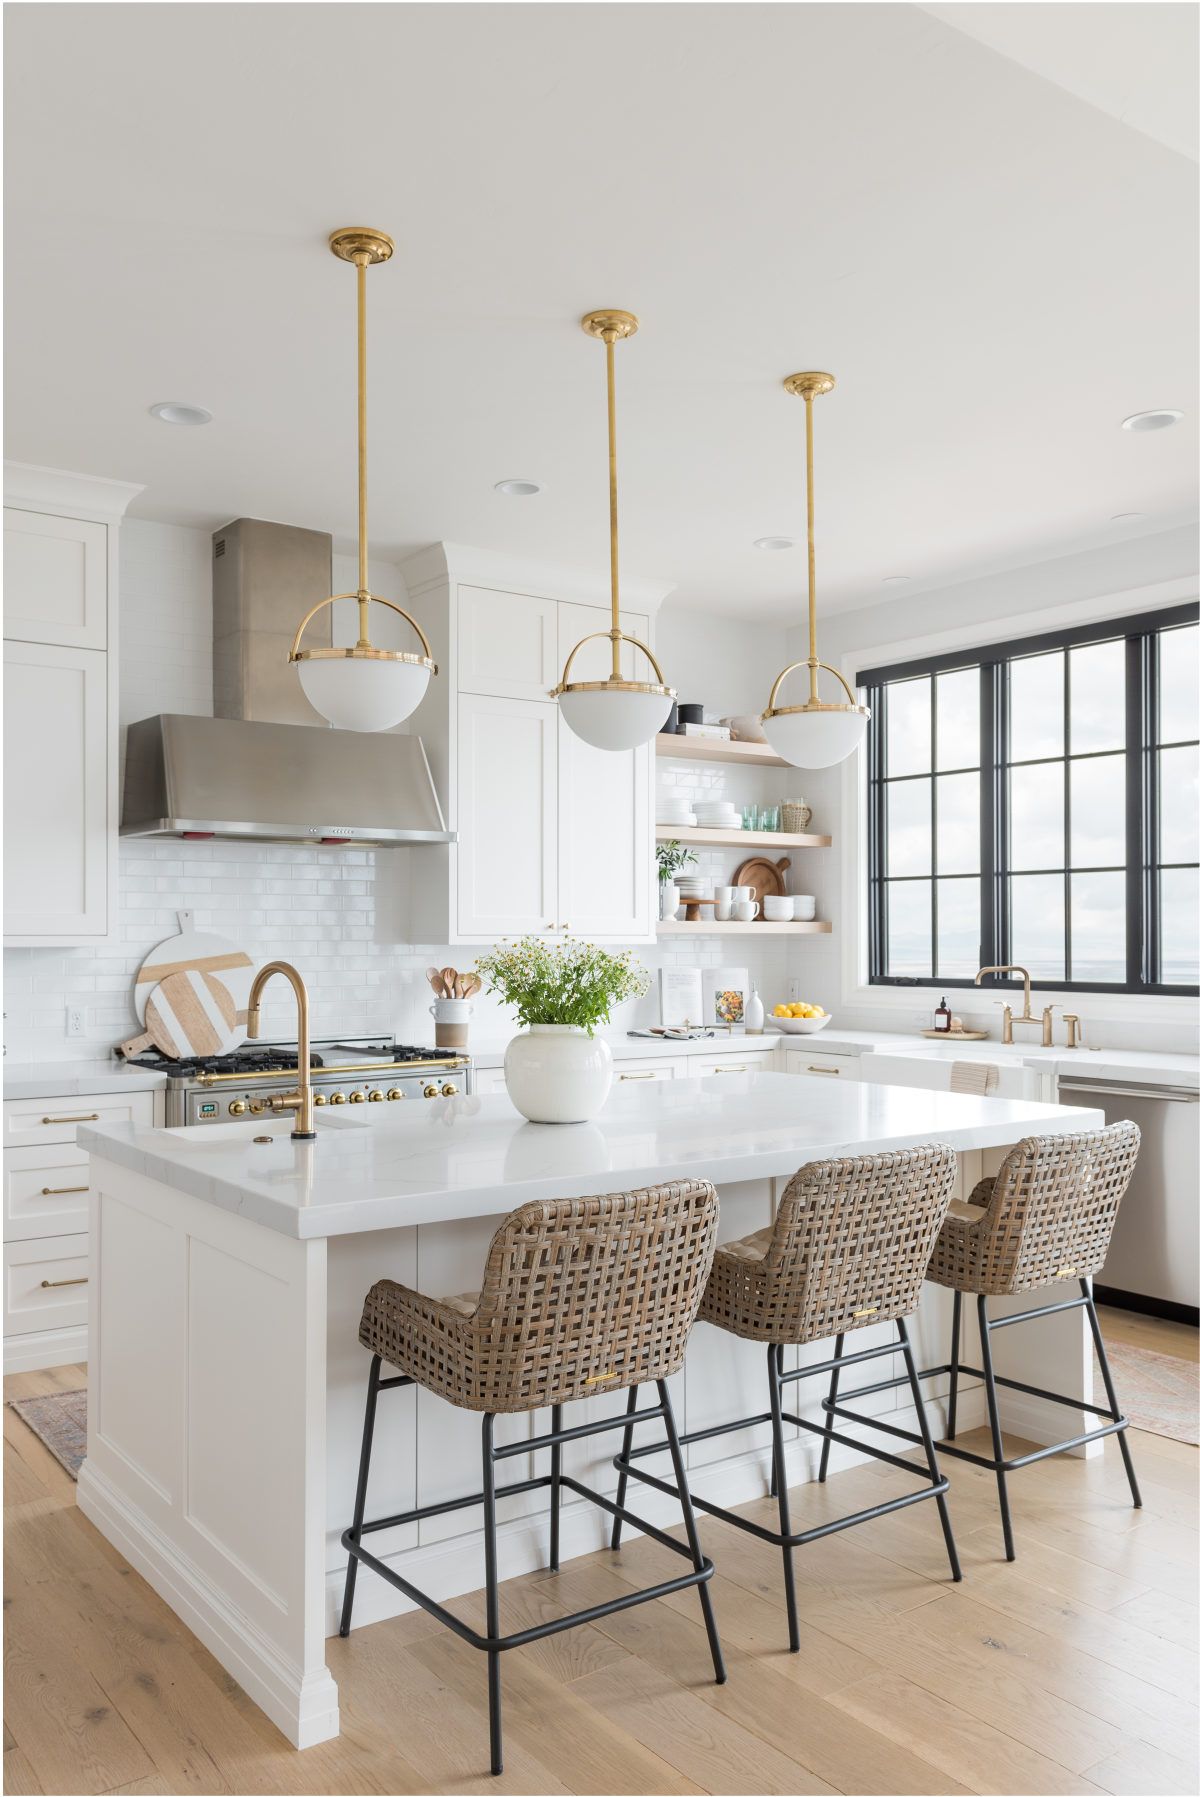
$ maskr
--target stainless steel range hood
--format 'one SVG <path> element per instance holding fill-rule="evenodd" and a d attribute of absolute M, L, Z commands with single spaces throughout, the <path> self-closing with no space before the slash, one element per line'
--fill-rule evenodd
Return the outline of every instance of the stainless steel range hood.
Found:
<path fill-rule="evenodd" d="M 129 726 L 121 833 L 123 837 L 228 838 L 346 845 L 444 843 L 455 839 L 446 826 L 420 738 L 386 733 L 370 735 L 308 726 L 182 715 L 159 715 Z"/>
<path fill-rule="evenodd" d="M 213 533 L 214 717 L 169 714 L 150 717 L 128 727 L 121 832 L 122 837 L 229 838 L 280 842 L 382 844 L 451 842 L 420 737 L 388 732 L 366 734 L 329 728 L 308 703 L 286 656 L 296 624 L 306 609 L 331 591 L 331 539 L 326 533 L 242 518 Z"/>

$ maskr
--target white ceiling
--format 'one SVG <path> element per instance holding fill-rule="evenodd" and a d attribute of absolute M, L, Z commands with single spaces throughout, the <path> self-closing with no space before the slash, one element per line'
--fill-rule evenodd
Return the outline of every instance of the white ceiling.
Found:
<path fill-rule="evenodd" d="M 372 548 L 394 558 L 439 537 L 587 565 L 607 556 L 602 350 L 578 331 L 582 311 L 611 304 L 639 312 L 643 331 L 618 351 L 624 562 L 630 571 L 675 582 L 677 602 L 779 619 L 798 604 L 803 555 L 755 552 L 754 537 L 803 531 L 803 409 L 778 384 L 794 368 L 828 367 L 840 384 L 817 409 L 819 573 L 827 604 L 875 603 L 884 575 L 909 574 L 915 588 L 1171 525 L 1192 515 L 1196 485 L 1196 167 L 1179 149 L 1196 83 L 1178 36 L 1194 7 L 1082 2 L 1071 6 L 169 4 L 17 6 L 7 9 L 8 456 L 145 483 L 135 514 L 213 527 L 241 513 L 330 529 L 345 544 L 354 536 L 353 274 L 324 249 L 330 228 L 363 222 L 392 232 L 398 255 L 371 276 Z M 169 429 L 146 414 L 161 399 L 195 401 L 216 414 L 204 430 Z M 1130 411 L 1173 404 L 1190 415 L 1172 431 L 1136 436 L 1117 428 Z M 545 483 L 537 499 L 501 499 L 492 482 L 519 474 Z M 1013 15 L 1047 14 L 1045 31 L 1016 31 Z M 1114 67 L 1137 65 L 1131 92 L 1114 85 Z"/>

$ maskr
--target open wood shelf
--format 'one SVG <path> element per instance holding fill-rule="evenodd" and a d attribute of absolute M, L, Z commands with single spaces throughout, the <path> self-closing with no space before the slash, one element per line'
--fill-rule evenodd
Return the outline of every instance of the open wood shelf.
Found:
<path fill-rule="evenodd" d="M 660 734 L 655 738 L 657 756 L 694 761 L 721 761 L 753 766 L 782 768 L 792 766 L 773 752 L 767 744 L 728 741 L 701 737 L 689 737 L 673 734 Z"/>
<path fill-rule="evenodd" d="M 709 921 L 693 922 L 673 920 L 657 922 L 656 928 L 658 935 L 677 935 L 768 934 L 806 934 L 829 933 L 833 930 L 830 921 L 770 921 L 759 919 L 749 922 L 728 921 L 724 922 Z"/>
<path fill-rule="evenodd" d="M 832 837 L 828 835 L 774 831 L 725 830 L 656 824 L 655 833 L 657 841 L 674 840 L 685 846 L 731 846 L 744 845 L 751 848 L 826 848 L 832 846 Z"/>

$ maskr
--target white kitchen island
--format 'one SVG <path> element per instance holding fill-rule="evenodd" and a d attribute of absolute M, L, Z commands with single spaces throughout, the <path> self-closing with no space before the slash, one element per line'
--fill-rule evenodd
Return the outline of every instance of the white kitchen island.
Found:
<path fill-rule="evenodd" d="M 325 1664 L 324 1638 L 335 1630 L 347 1557 L 339 1539 L 350 1519 L 369 1356 L 356 1339 L 363 1296 L 384 1275 L 438 1296 L 478 1287 L 490 1236 L 502 1215 L 531 1198 L 597 1194 L 682 1177 L 709 1177 L 720 1190 L 722 1240 L 769 1223 L 782 1183 L 808 1159 L 942 1142 L 956 1149 L 967 1186 L 1023 1135 L 1099 1127 L 1097 1110 L 755 1073 L 617 1088 L 597 1122 L 563 1127 L 526 1124 L 503 1096 L 465 1097 L 319 1117 L 316 1142 L 292 1143 L 290 1119 L 174 1130 L 124 1125 L 79 1132 L 92 1157 L 91 1324 L 88 1455 L 77 1487 L 81 1509 L 171 1605 L 296 1746 L 307 1747 L 338 1733 L 338 1690 Z M 479 1489 L 479 1420 L 416 1388 L 388 1394 L 379 1412 L 367 1515 L 393 1514 Z M 765 1359 L 761 1349 L 699 1324 L 674 1396 L 686 1430 L 764 1409 Z M 456 1511 L 374 1537 L 373 1550 L 442 1599 L 483 1584 L 478 1512 Z M 1090 1400 L 1091 1358 L 1080 1310 L 999 1337 L 999 1369 Z M 693 1489 L 726 1504 L 766 1492 L 765 1429 L 692 1444 Z M 542 1491 L 500 1505 L 502 1578 L 547 1563 Z M 950 1294 L 928 1285 L 915 1334 L 923 1365 L 946 1359 Z M 602 1545 L 606 1519 L 580 1499 L 562 1510 L 563 1559 Z M 603 1437 L 574 1445 L 566 1464 L 575 1476 L 611 1492 L 613 1440 Z M 364 1625 L 409 1606 L 393 1587 L 365 1572 L 359 1577 L 355 1623 Z M 1014 1395 L 1013 1428 L 1051 1441 L 1061 1419 Z M 501 1417 L 496 1438 L 514 1442 L 547 1425 L 545 1418 Z M 811 1476 L 808 1438 L 788 1441 L 790 1482 Z M 644 1488 L 637 1500 L 647 1518 L 678 1522 L 676 1506 Z M 983 1416 L 978 1393 L 963 1389 L 960 1427 L 972 1428 Z M 590 1415 L 623 1409 L 623 1393 L 587 1400 Z M 896 1391 L 867 1399 L 876 1410 L 905 1409 Z M 796 1388 L 809 1413 L 823 1393 Z M 516 1457 L 513 1480 L 531 1476 L 527 1460 Z"/>

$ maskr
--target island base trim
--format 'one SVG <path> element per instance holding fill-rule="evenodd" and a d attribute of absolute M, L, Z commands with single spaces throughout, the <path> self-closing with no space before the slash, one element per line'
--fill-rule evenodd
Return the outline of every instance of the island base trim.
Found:
<path fill-rule="evenodd" d="M 326 1666 L 307 1676 L 282 1661 L 207 1582 L 203 1580 L 137 1506 L 130 1502 L 87 1460 L 80 1471 L 76 1497 L 80 1510 L 156 1591 L 244 1689 L 294 1747 L 302 1749 L 336 1738 L 340 1728 L 337 1684 Z"/>
<path fill-rule="evenodd" d="M 86 1324 L 67 1328 L 14 1334 L 6 1338 L 4 1344 L 4 1369 L 7 1374 L 85 1363 L 88 1357 L 88 1330 Z"/>

